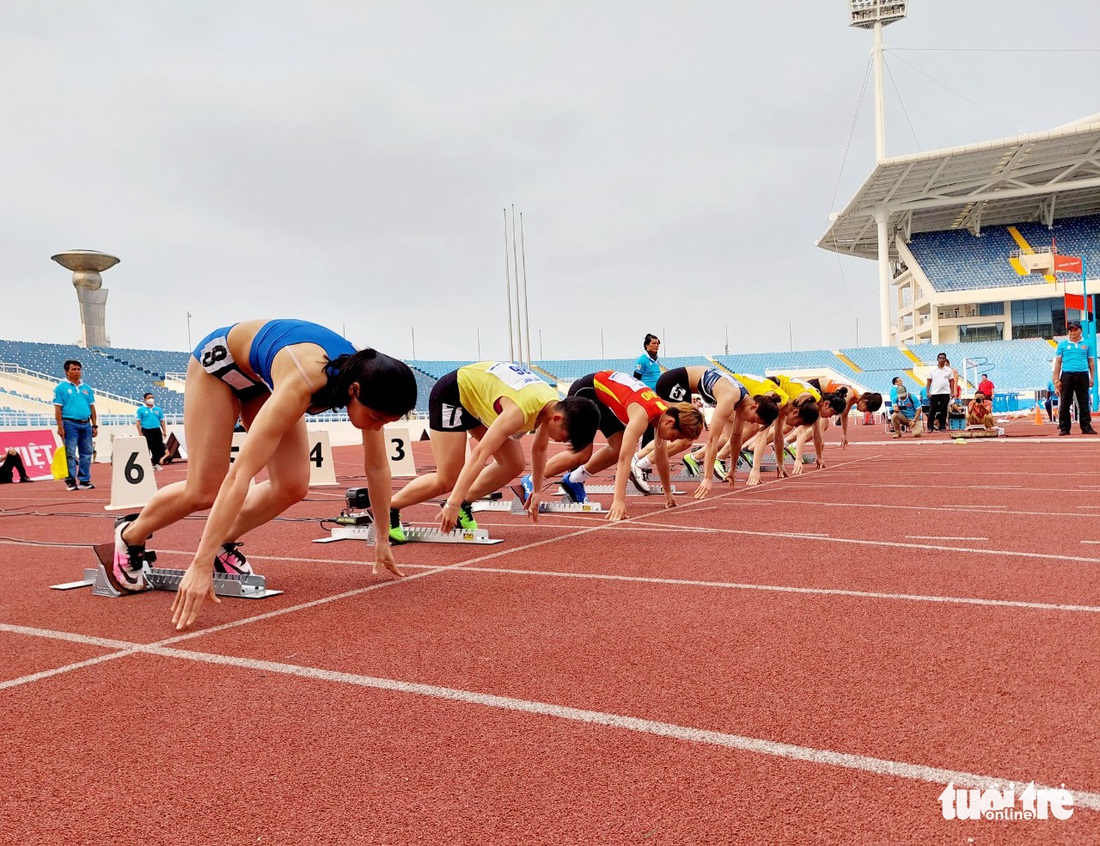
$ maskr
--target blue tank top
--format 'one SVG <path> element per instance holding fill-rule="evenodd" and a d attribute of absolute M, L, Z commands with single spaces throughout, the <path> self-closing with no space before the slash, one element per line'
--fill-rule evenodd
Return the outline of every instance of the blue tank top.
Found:
<path fill-rule="evenodd" d="M 269 388 L 274 389 L 271 376 L 271 369 L 274 358 L 285 347 L 302 343 L 312 343 L 323 348 L 329 360 L 333 361 L 341 355 L 356 353 L 354 346 L 335 332 L 316 324 L 299 320 L 284 319 L 269 321 L 261 327 L 253 339 L 249 354 L 249 366 Z M 323 386 L 316 386 L 317 391 Z"/>

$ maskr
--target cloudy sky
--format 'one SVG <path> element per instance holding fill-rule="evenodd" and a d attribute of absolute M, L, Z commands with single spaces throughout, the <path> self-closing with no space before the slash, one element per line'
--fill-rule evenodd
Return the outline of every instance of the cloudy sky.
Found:
<path fill-rule="evenodd" d="M 669 356 L 723 352 L 762 351 L 878 344 L 875 264 L 822 251 L 814 243 L 872 170 L 874 147 L 869 33 L 848 27 L 845 1 L 557 0 L 553 2 L 249 0 L 7 0 L 0 11 L 3 297 L 0 338 L 68 343 L 80 338 L 79 314 L 69 275 L 48 257 L 75 247 L 111 252 L 123 261 L 105 275 L 108 331 L 114 346 L 185 349 L 204 332 L 244 318 L 293 316 L 313 320 L 397 356 L 448 359 L 508 358 L 504 208 L 522 210 L 533 358 L 634 356 L 646 331 L 661 334 Z M 887 28 L 887 154 L 897 155 L 1049 129 L 1100 111 L 1093 93 L 1100 68 L 1100 6 L 1089 0 L 911 0 L 909 18 Z"/>

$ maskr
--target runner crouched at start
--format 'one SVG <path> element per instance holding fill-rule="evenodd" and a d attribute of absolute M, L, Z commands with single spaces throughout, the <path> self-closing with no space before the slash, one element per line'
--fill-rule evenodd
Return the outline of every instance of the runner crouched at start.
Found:
<path fill-rule="evenodd" d="M 624 373 L 612 371 L 602 371 L 579 378 L 569 387 L 569 395 L 594 399 L 600 409 L 599 429 L 607 439 L 607 445 L 594 454 L 588 449 L 580 453 L 561 453 L 550 459 L 545 468 L 547 477 L 568 470 L 561 483 L 566 495 L 575 502 L 587 502 L 584 479 L 616 464 L 614 499 L 607 519 L 614 522 L 626 518 L 626 484 L 631 472 L 631 460 L 647 427 L 653 426 L 657 470 L 665 491 L 666 507 L 675 506 L 670 479 L 667 442 L 683 438 L 694 440 L 703 429 L 703 417 L 698 409 L 686 402 L 668 404 L 643 383 Z"/>
<path fill-rule="evenodd" d="M 579 397 L 560 399 L 557 390 L 530 371 L 514 363 L 486 361 L 462 367 L 443 376 L 433 387 L 429 399 L 429 424 L 436 471 L 416 478 L 392 498 L 389 539 L 396 544 L 408 541 L 399 518 L 401 509 L 449 492 L 440 517 L 439 531 L 450 532 L 456 527 L 477 529 L 470 502 L 504 487 L 524 470 L 526 462 L 520 440 L 525 433 L 533 431 L 532 462 L 537 483 L 524 503 L 536 521 L 548 441 L 569 442 L 575 452 L 590 447 L 599 422 L 599 411 L 593 401 Z M 478 443 L 466 460 L 467 433 Z"/>
<path fill-rule="evenodd" d="M 398 419 L 416 404 L 416 379 L 407 364 L 371 349 L 357 351 L 349 341 L 322 326 L 299 320 L 253 320 L 222 328 L 207 335 L 193 351 L 186 375 L 184 419 L 188 457 L 186 480 L 161 488 L 138 515 L 120 518 L 115 529 L 114 560 L 107 576 L 118 591 L 144 590 L 145 543 L 151 534 L 199 510 L 210 509 L 195 556 L 186 571 L 172 605 L 172 623 L 184 630 L 195 620 L 205 599 L 221 602 L 214 593 L 213 573 L 246 574 L 252 571 L 238 549 L 241 535 L 269 521 L 306 495 L 309 486 L 308 437 L 304 415 L 346 406 L 350 422 L 363 432 L 364 470 L 371 502 L 388 509 L 392 483 L 382 426 Z M 374 572 L 399 575 L 387 537 L 376 541 Z M 234 463 L 230 463 L 232 436 L 239 417 L 249 434 Z M 266 467 L 268 479 L 249 488 L 252 479 Z"/>

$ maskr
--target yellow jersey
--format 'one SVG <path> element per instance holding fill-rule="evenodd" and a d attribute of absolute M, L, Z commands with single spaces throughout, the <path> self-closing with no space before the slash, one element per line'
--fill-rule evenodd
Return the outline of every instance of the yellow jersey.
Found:
<path fill-rule="evenodd" d="M 490 426 L 503 410 L 500 400 L 505 397 L 515 403 L 524 415 L 524 423 L 520 434 L 533 430 L 537 416 L 547 403 L 558 401 L 560 397 L 557 391 L 529 370 L 510 362 L 485 361 L 458 368 L 457 380 L 461 405 L 486 426 Z"/>
<path fill-rule="evenodd" d="M 790 398 L 782 388 L 774 382 L 767 378 L 753 374 L 744 374 L 734 373 L 733 378 L 740 382 L 749 392 L 753 396 L 770 393 L 777 394 L 780 406 L 787 404 Z"/>
<path fill-rule="evenodd" d="M 820 402 L 822 398 L 821 392 L 805 381 L 781 374 L 777 374 L 773 378 L 778 380 L 781 388 L 787 396 L 792 399 L 797 397 L 803 393 L 808 393 L 814 398 L 815 402 Z"/>

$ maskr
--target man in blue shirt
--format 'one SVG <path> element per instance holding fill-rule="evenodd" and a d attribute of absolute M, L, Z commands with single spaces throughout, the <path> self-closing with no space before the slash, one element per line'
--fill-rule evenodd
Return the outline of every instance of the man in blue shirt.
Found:
<path fill-rule="evenodd" d="M 1054 386 L 1059 395 L 1059 435 L 1069 435 L 1071 427 L 1071 405 L 1076 398 L 1080 429 L 1083 434 L 1092 435 L 1096 433 L 1091 424 L 1090 401 L 1090 392 L 1094 379 L 1095 355 L 1088 342 L 1082 339 L 1082 330 L 1080 321 L 1072 320 L 1066 323 L 1068 339 L 1059 340 L 1054 361 L 1053 380 Z"/>
<path fill-rule="evenodd" d="M 136 407 L 136 423 L 139 433 L 144 436 L 149 447 L 154 470 L 160 472 L 162 460 L 165 455 L 165 445 L 164 438 L 167 434 L 163 410 L 155 404 L 154 394 L 150 393 L 145 393 L 143 405 Z"/>
<path fill-rule="evenodd" d="M 94 489 L 90 476 L 90 468 L 94 445 L 93 439 L 98 431 L 94 395 L 91 389 L 82 380 L 82 364 L 75 360 L 66 360 L 64 364 L 66 379 L 56 386 L 54 393 L 54 403 L 58 434 L 64 442 L 68 471 L 66 486 L 69 491 Z"/>
<path fill-rule="evenodd" d="M 658 360 L 658 353 L 660 342 L 656 335 L 646 334 L 644 344 L 645 353 L 638 358 L 635 366 L 634 377 L 642 382 L 655 391 L 657 382 L 661 375 L 661 370 Z"/>

